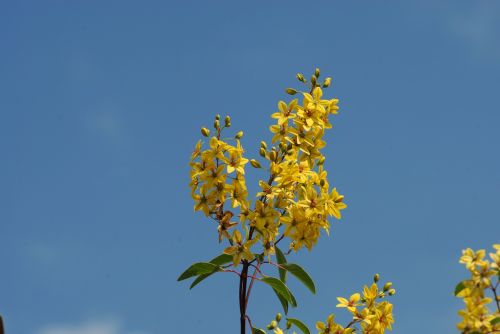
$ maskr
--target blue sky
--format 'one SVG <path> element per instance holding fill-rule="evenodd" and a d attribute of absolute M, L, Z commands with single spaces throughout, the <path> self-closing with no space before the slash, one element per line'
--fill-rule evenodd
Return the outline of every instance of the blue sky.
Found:
<path fill-rule="evenodd" d="M 311 73 L 316 66 L 334 79 L 330 93 L 340 98 L 341 114 L 335 119 L 335 129 L 327 135 L 326 164 L 332 182 L 345 196 L 349 206 L 342 221 L 333 223 L 331 238 L 322 238 L 313 252 L 295 255 L 293 261 L 303 264 L 316 280 L 319 294 L 312 296 L 300 284 L 290 283 L 301 306 L 290 313 L 312 326 L 333 311 L 343 320 L 344 312 L 335 309 L 336 297 L 352 294 L 379 272 L 384 280 L 392 280 L 396 288 L 394 333 L 432 333 L 453 332 L 461 302 L 452 296 L 453 285 L 466 275 L 457 261 L 463 247 L 486 248 L 499 241 L 500 227 L 497 210 L 500 196 L 500 119 L 498 96 L 500 89 L 500 4 L 492 1 L 454 1 L 356 2 L 326 1 L 309 2 L 159 1 L 19 1 L 0 4 L 0 264 L 0 308 L 9 334 L 84 334 L 235 333 L 238 327 L 237 284 L 231 275 L 219 275 L 189 292 L 187 284 L 175 282 L 179 273 L 194 261 L 208 260 L 223 249 L 216 242 L 214 226 L 193 211 L 188 186 L 188 160 L 202 125 L 209 125 L 216 113 L 232 115 L 234 130 L 245 130 L 243 143 L 249 156 L 256 157 L 259 140 L 271 138 L 267 129 L 278 100 L 286 98 L 283 89 L 296 84 L 294 77 L 297 72 Z M 257 285 L 249 311 L 254 323 L 263 327 L 281 307 L 266 287 Z M 249 178 L 256 185 L 259 174 Z"/>

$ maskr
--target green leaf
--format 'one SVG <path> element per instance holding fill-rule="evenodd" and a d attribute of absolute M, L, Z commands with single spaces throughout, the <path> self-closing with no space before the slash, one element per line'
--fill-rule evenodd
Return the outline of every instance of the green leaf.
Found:
<path fill-rule="evenodd" d="M 293 306 L 291 307 L 297 307 L 297 302 L 294 296 L 291 292 L 290 290 L 289 290 L 291 298 L 291 303 L 289 303 Z"/>
<path fill-rule="evenodd" d="M 194 276 L 206 274 L 210 274 L 221 270 L 221 268 L 217 265 L 210 263 L 203 262 L 199 262 L 192 265 L 185 271 L 181 274 L 177 280 L 181 281 Z"/>
<path fill-rule="evenodd" d="M 304 323 L 297 319 L 293 318 L 287 318 L 287 322 L 288 321 L 298 327 L 302 332 L 302 333 L 306 334 L 310 334 L 310 332 L 308 328 Z"/>
<path fill-rule="evenodd" d="M 455 288 L 454 295 L 457 296 L 460 292 L 466 288 L 466 287 L 463 281 L 459 283 L 458 283 Z"/>
<path fill-rule="evenodd" d="M 231 262 L 232 260 L 232 255 L 222 254 L 208 262 L 217 265 L 223 265 Z M 198 276 L 193 282 L 190 286 L 190 290 L 191 289 L 197 285 L 202 281 L 216 272 L 211 272 L 213 273 L 203 274 Z"/>
<path fill-rule="evenodd" d="M 265 331 L 261 329 L 256 328 L 252 328 L 252 330 L 253 334 L 266 334 L 266 331 Z"/>
<path fill-rule="evenodd" d="M 281 264 L 284 268 L 298 279 L 314 294 L 316 293 L 315 285 L 314 282 L 307 272 L 301 267 L 299 265 L 291 263 Z"/>
<path fill-rule="evenodd" d="M 208 262 L 216 265 L 223 265 L 232 262 L 233 258 L 232 255 L 224 254 L 222 254 L 218 256 Z"/>
<path fill-rule="evenodd" d="M 296 306 L 296 302 L 290 291 L 286 285 L 280 280 L 276 278 L 272 277 L 265 277 L 261 279 L 261 281 L 269 285 L 274 289 L 275 289 L 278 294 L 285 298 L 292 306 Z"/>
<path fill-rule="evenodd" d="M 500 323 L 500 317 L 497 317 L 493 319 L 489 322 L 493 325 L 497 325 L 496 324 Z"/>
<path fill-rule="evenodd" d="M 278 293 L 276 289 L 273 288 L 273 290 L 278 298 L 283 308 L 285 315 L 289 314 L 288 313 L 288 301 Z"/>
<path fill-rule="evenodd" d="M 280 265 L 288 263 L 287 262 L 286 258 L 282 251 L 277 247 L 275 247 L 277 263 Z M 287 275 L 287 273 L 285 269 L 279 268 L 279 275 L 282 282 L 286 283 Z"/>

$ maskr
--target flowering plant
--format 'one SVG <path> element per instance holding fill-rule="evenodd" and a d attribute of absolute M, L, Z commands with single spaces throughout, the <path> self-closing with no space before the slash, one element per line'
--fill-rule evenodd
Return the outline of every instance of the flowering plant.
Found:
<path fill-rule="evenodd" d="M 279 300 L 286 315 L 290 307 L 297 307 L 296 299 L 286 284 L 288 274 L 293 275 L 314 294 L 316 290 L 315 283 L 307 272 L 298 264 L 289 262 L 288 256 L 305 248 L 311 250 L 317 243 L 322 231 L 328 235 L 330 228 L 329 218 L 341 219 L 341 211 L 346 208 L 343 197 L 335 187 L 331 187 L 324 167 L 325 157 L 321 151 L 326 145 L 324 138 L 326 130 L 332 129 L 331 117 L 337 115 L 339 110 L 337 98 L 324 98 L 323 91 L 331 85 L 331 77 L 319 82 L 320 70 L 316 69 L 309 82 L 301 73 L 296 78 L 307 87 L 304 91 L 289 88 L 285 91 L 292 96 L 299 94 L 302 101 L 297 98 L 287 102 L 279 100 L 277 111 L 270 116 L 277 122 L 269 127 L 272 136 L 271 143 L 261 142 L 259 152 L 261 159 L 248 159 L 241 143 L 243 132 L 239 131 L 230 140 L 224 137 L 225 132 L 231 125 L 231 118 L 227 115 L 222 122 L 219 114 L 214 118 L 213 133 L 205 126 L 200 130 L 208 142 L 206 146 L 199 140 L 191 156 L 190 186 L 195 211 L 201 211 L 216 226 L 219 243 L 226 242 L 227 246 L 220 255 L 207 262 L 199 262 L 192 265 L 180 275 L 179 280 L 194 278 L 191 288 L 215 273 L 226 272 L 233 273 L 238 277 L 239 287 L 240 331 L 245 334 L 247 322 L 254 333 L 266 333 L 261 329 L 255 328 L 247 312 L 247 307 L 254 282 L 268 284 Z M 359 325 L 362 333 L 383 333 L 386 328 L 391 328 L 392 319 L 392 306 L 388 301 L 377 302 L 378 299 L 395 293 L 388 282 L 380 291 L 375 278 L 372 286 L 363 288 L 363 298 L 358 292 L 347 299 L 339 298 L 339 307 L 345 307 L 353 316 L 352 321 L 344 327 L 335 323 L 333 315 L 329 316 L 326 323 L 318 322 L 316 326 L 320 333 L 354 333 L 355 325 Z M 246 167 L 261 168 L 264 163 L 270 173 L 267 179 L 259 181 L 260 190 L 255 196 L 249 197 L 246 181 Z M 307 327 L 301 320 L 287 317 L 285 331 L 294 326 L 304 333 L 310 333 Z M 278 324 L 282 317 L 279 313 L 267 328 L 277 333 L 284 333 Z M 266 271 L 269 266 L 278 268 L 279 275 L 275 278 Z"/>
<path fill-rule="evenodd" d="M 463 250 L 459 262 L 464 264 L 470 275 L 468 279 L 459 282 L 455 289 L 455 295 L 463 300 L 466 307 L 458 312 L 462 319 L 457 325 L 457 329 L 464 334 L 475 334 L 500 333 L 500 297 L 498 288 L 500 275 L 500 244 L 493 245 L 495 251 L 489 254 L 490 260 L 485 258 L 486 252 L 484 249 L 475 251 L 470 248 Z M 489 306 L 493 303 L 494 306 L 492 311 Z"/>

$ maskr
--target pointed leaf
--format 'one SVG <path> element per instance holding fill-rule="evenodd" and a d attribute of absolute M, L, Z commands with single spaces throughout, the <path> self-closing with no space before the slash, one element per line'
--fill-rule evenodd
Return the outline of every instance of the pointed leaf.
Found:
<path fill-rule="evenodd" d="M 179 276 L 178 281 L 181 281 L 194 276 L 206 274 L 210 274 L 221 270 L 221 268 L 217 265 L 210 263 L 203 262 L 199 262 L 192 265 L 185 271 Z"/>
<path fill-rule="evenodd" d="M 197 285 L 205 279 L 212 275 L 214 273 L 208 273 L 210 274 L 205 274 L 197 276 L 195 280 L 192 283 L 189 288 L 190 289 L 194 288 Z"/>
<path fill-rule="evenodd" d="M 466 288 L 465 284 L 463 283 L 465 282 L 461 282 L 457 284 L 455 288 L 454 295 L 457 296 L 460 292 Z"/>
<path fill-rule="evenodd" d="M 314 295 L 316 292 L 314 281 L 312 279 L 309 275 L 303 268 L 296 264 L 290 263 L 280 265 L 283 267 L 289 272 L 302 282 Z"/>
<path fill-rule="evenodd" d="M 286 258 L 282 251 L 277 247 L 275 247 L 277 263 L 280 265 L 288 263 L 287 262 Z M 287 275 L 287 273 L 285 269 L 279 268 L 279 275 L 282 282 L 286 283 Z"/>
<path fill-rule="evenodd" d="M 208 263 L 211 263 L 217 265 L 223 265 L 231 262 L 232 260 L 232 255 L 222 254 L 213 259 Z M 198 276 L 193 282 L 190 286 L 190 290 L 191 289 L 197 285 L 202 281 L 216 272 L 211 272 L 213 273 L 203 274 Z"/>
<path fill-rule="evenodd" d="M 222 254 L 218 256 L 208 262 L 216 265 L 223 265 L 232 262 L 233 258 L 232 255 L 224 254 Z"/>
<path fill-rule="evenodd" d="M 291 298 L 291 302 L 289 303 L 293 306 L 291 307 L 297 307 L 297 302 L 294 296 L 291 292 L 290 290 L 289 290 Z"/>
<path fill-rule="evenodd" d="M 489 322 L 493 325 L 493 326 L 499 323 L 500 323 L 500 317 L 497 317 L 493 319 Z"/>
<path fill-rule="evenodd" d="M 310 334 L 310 332 L 308 328 L 304 323 L 297 319 L 293 318 L 287 318 L 287 322 L 288 321 L 298 327 L 302 332 L 302 333 L 306 334 Z"/>
<path fill-rule="evenodd" d="M 252 330 L 253 334 L 266 334 L 266 332 L 264 330 L 256 328 L 252 328 Z"/>
<path fill-rule="evenodd" d="M 283 282 L 276 278 L 272 277 L 265 277 L 261 279 L 261 281 L 269 285 L 274 289 L 276 290 L 276 292 L 286 299 L 292 306 L 296 306 L 296 303 L 295 299 L 291 293 L 288 288 Z"/>
<path fill-rule="evenodd" d="M 289 314 L 288 313 L 288 301 L 283 297 L 273 288 L 273 290 L 278 298 L 283 308 L 285 315 Z"/>

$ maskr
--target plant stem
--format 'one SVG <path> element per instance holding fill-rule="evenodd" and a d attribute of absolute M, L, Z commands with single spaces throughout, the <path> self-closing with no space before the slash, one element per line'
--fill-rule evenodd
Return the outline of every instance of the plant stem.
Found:
<path fill-rule="evenodd" d="M 243 266 L 240 277 L 239 295 L 240 317 L 240 334 L 246 334 L 246 300 L 247 282 L 249 263 L 245 259 L 243 262 Z"/>

